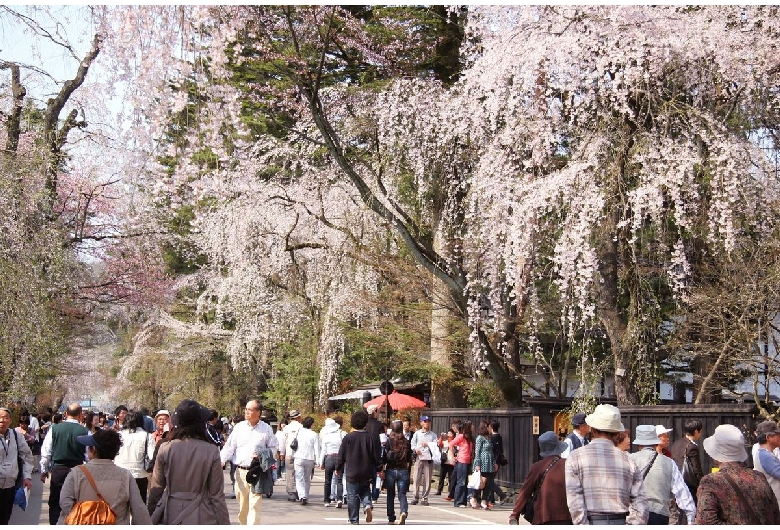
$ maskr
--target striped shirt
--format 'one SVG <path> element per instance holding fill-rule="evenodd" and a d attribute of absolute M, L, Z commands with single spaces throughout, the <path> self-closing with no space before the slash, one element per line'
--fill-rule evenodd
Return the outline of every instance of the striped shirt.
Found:
<path fill-rule="evenodd" d="M 571 453 L 565 464 L 565 474 L 567 501 L 573 524 L 588 524 L 588 515 L 603 514 L 627 514 L 627 524 L 646 524 L 649 513 L 649 505 L 644 491 L 641 471 L 626 453 L 615 447 L 611 440 L 603 438 L 596 438 L 587 445 Z"/>

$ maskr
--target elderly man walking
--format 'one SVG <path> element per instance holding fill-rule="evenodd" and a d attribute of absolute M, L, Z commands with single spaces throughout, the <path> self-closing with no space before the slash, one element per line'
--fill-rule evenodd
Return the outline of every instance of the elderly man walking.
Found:
<path fill-rule="evenodd" d="M 587 436 L 590 431 L 588 425 L 585 423 L 586 413 L 576 413 L 572 418 L 571 422 L 574 430 L 565 438 L 564 442 L 567 446 L 566 450 L 562 453 L 561 457 L 566 458 L 575 450 L 588 444 L 589 442 Z"/>
<path fill-rule="evenodd" d="M 625 431 L 619 409 L 611 405 L 603 404 L 597 406 L 593 413 L 584 418 L 592 434 L 592 439 L 590 443 L 572 452 L 565 464 L 565 475 L 567 503 L 574 524 L 646 524 L 649 512 L 648 502 L 644 491 L 641 471 L 625 452 L 617 448 L 613 442 L 614 435 Z"/>
<path fill-rule="evenodd" d="M 769 420 L 759 423 L 756 429 L 756 434 L 758 441 L 758 447 L 754 449 L 753 458 L 754 466 L 754 470 L 762 472 L 766 478 L 776 497 L 780 503 L 780 459 L 778 459 L 778 448 L 780 448 L 780 426 L 774 421 Z"/>
<path fill-rule="evenodd" d="M 662 441 L 658 433 L 657 428 L 652 425 L 639 425 L 636 429 L 636 436 L 633 443 L 641 449 L 629 456 L 642 471 L 645 493 L 647 497 L 650 511 L 647 525 L 669 525 L 669 519 L 672 494 L 676 500 L 678 508 L 686 514 L 688 524 L 693 524 L 696 511 L 695 504 L 678 468 L 672 459 L 662 454 L 658 449 Z"/>
<path fill-rule="evenodd" d="M 303 427 L 299 420 L 301 413 L 297 409 L 293 409 L 288 412 L 289 422 L 285 427 L 283 431 L 285 436 L 285 446 L 282 452 L 286 455 L 285 458 L 286 468 L 285 483 L 286 491 L 288 496 L 287 500 L 293 502 L 299 502 L 300 500 L 297 492 L 297 488 L 295 478 L 295 453 L 298 446 L 298 442 L 297 437 L 299 432 Z"/>
<path fill-rule="evenodd" d="M 16 489 L 16 481 L 19 474 L 23 476 L 23 487 L 29 490 L 32 488 L 31 475 L 35 460 L 30 449 L 23 436 L 11 428 L 12 417 L 10 409 L 0 406 L 0 440 L 3 446 L 3 450 L 0 454 L 0 525 L 8 525 L 12 513 Z M 21 457 L 22 469 L 19 469 L 19 461 Z"/>
<path fill-rule="evenodd" d="M 251 524 L 260 525 L 260 510 L 262 494 L 252 492 L 251 487 L 246 478 L 253 459 L 257 454 L 258 450 L 266 449 L 270 450 L 271 455 L 275 455 L 278 449 L 277 439 L 271 427 L 260 419 L 263 408 L 259 401 L 253 399 L 246 404 L 244 411 L 245 420 L 236 424 L 220 453 L 220 458 L 223 465 L 229 461 L 236 465 L 235 479 L 235 490 L 239 508 L 238 520 L 241 525 Z"/>
<path fill-rule="evenodd" d="M 57 524 L 61 512 L 60 503 L 60 495 L 65 480 L 73 467 L 83 464 L 86 458 L 86 447 L 77 441 L 78 437 L 88 434 L 88 430 L 80 423 L 82 418 L 82 407 L 77 403 L 71 403 L 66 410 L 66 419 L 58 424 L 52 425 L 43 441 L 40 467 L 41 471 L 41 481 L 45 482 L 49 474 L 49 466 L 51 466 L 51 478 L 48 504 L 49 508 L 49 522 L 52 526 Z"/>
<path fill-rule="evenodd" d="M 414 497 L 410 504 L 415 505 L 421 503 L 424 507 L 429 505 L 429 496 L 433 471 L 434 459 L 440 459 L 440 452 L 438 448 L 438 438 L 435 433 L 430 431 L 430 417 L 424 414 L 420 419 L 422 427 L 413 434 L 411 442 L 411 448 L 416 457 L 414 468 L 413 480 L 415 485 L 415 492 Z"/>

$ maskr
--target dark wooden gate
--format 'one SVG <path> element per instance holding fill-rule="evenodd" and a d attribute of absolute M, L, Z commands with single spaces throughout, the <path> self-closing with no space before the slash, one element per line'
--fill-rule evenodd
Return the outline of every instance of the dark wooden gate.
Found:
<path fill-rule="evenodd" d="M 498 432 L 502 435 L 505 453 L 509 462 L 507 466 L 500 469 L 496 479 L 497 484 L 513 490 L 521 487 L 530 465 L 538 459 L 538 436 L 547 431 L 561 431 L 572 427 L 563 422 L 560 413 L 571 405 L 568 400 L 543 399 L 528 399 L 528 407 L 505 409 L 432 409 L 428 412 L 432 419 L 431 429 L 438 434 L 447 430 L 454 419 L 467 420 L 474 424 L 476 438 L 476 428 L 481 420 L 498 420 L 501 426 Z M 683 425 L 688 418 L 700 419 L 704 426 L 702 440 L 711 435 L 717 425 L 729 423 L 738 426 L 745 435 L 747 450 L 750 456 L 750 448 L 755 441 L 753 433 L 755 425 L 763 419 L 758 417 L 758 411 L 754 404 L 734 404 L 694 405 L 681 405 L 631 406 L 621 408 L 622 423 L 631 430 L 632 440 L 637 425 L 647 424 L 654 425 L 661 424 L 674 430 L 670 434 L 672 443 L 683 436 Z M 702 449 L 702 462 L 704 470 L 710 470 L 714 463 Z"/>

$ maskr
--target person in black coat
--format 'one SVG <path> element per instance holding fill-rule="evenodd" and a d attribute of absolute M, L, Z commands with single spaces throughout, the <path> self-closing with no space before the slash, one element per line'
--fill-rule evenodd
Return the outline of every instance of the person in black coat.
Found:
<path fill-rule="evenodd" d="M 357 525 L 359 521 L 359 510 L 361 501 L 364 507 L 365 517 L 365 523 L 372 522 L 372 509 L 371 484 L 375 479 L 377 472 L 382 468 L 381 451 L 379 437 L 366 431 L 366 426 L 368 422 L 368 413 L 362 409 L 352 414 L 351 423 L 353 431 L 345 436 L 339 450 L 336 468 L 336 474 L 340 479 L 345 473 L 346 479 L 347 502 L 349 522 Z"/>

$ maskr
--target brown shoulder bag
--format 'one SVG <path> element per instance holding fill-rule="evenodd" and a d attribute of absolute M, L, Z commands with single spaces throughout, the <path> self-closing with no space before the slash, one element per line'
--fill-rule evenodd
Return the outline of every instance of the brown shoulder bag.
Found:
<path fill-rule="evenodd" d="M 66 518 L 66 525 L 112 525 L 116 524 L 116 515 L 109 505 L 98 490 L 93 478 L 85 465 L 77 466 L 84 474 L 97 494 L 99 500 L 95 501 L 82 501 L 75 504 Z"/>

